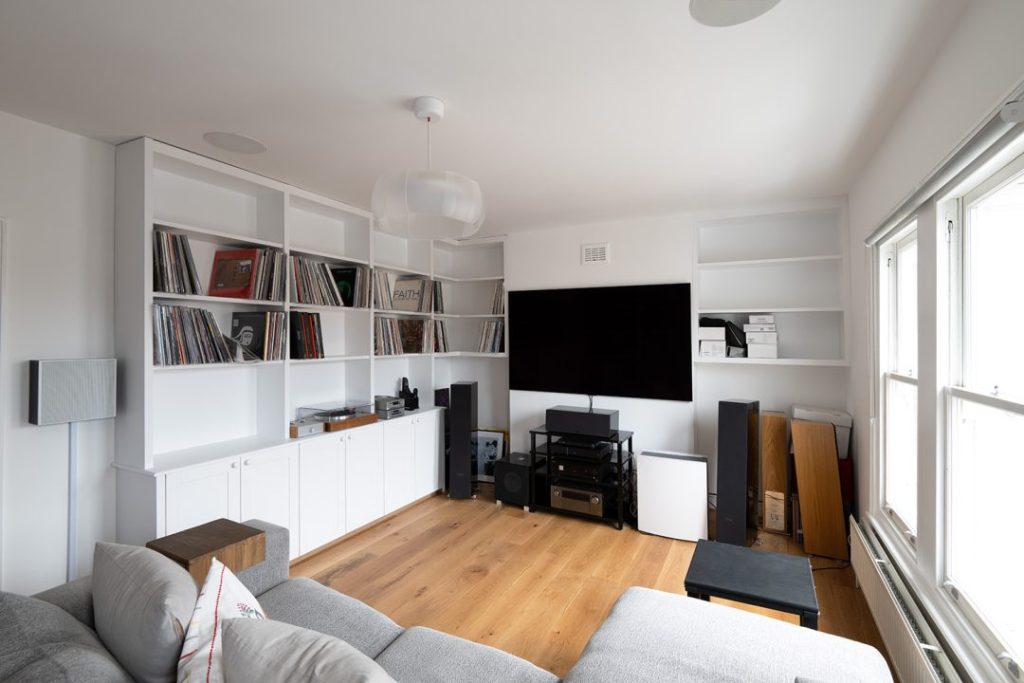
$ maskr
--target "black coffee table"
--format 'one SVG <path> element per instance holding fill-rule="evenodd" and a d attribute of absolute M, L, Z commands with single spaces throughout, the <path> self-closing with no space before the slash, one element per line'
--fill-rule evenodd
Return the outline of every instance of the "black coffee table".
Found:
<path fill-rule="evenodd" d="M 799 615 L 801 626 L 817 629 L 819 610 L 809 558 L 757 550 L 729 544 L 699 540 L 683 584 L 688 596 L 705 600 L 717 597 Z"/>

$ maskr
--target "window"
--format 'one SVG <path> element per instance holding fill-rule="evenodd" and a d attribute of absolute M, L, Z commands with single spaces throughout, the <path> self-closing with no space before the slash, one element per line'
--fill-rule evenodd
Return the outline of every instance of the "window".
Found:
<path fill-rule="evenodd" d="M 951 595 L 997 653 L 1006 651 L 1019 662 L 1024 654 L 1024 585 L 1020 579 L 1021 554 L 1017 526 L 1024 489 L 1024 355 L 1019 351 L 1024 337 L 1024 316 L 1020 311 L 1022 260 L 1024 256 L 1024 157 L 1020 157 L 961 199 L 963 230 L 953 245 L 958 252 L 952 280 L 959 284 L 959 315 L 952 316 L 952 344 L 959 349 L 953 371 L 954 385 L 947 387 L 949 432 L 947 447 L 945 584 Z"/>
<path fill-rule="evenodd" d="M 913 544 L 917 530 L 917 466 L 918 462 L 917 429 L 917 378 L 918 348 L 917 283 L 918 263 L 917 220 L 906 225 L 892 238 L 882 244 L 880 253 L 882 257 L 880 300 L 882 340 L 881 367 L 882 371 L 883 439 L 882 501 L 885 509 Z"/>

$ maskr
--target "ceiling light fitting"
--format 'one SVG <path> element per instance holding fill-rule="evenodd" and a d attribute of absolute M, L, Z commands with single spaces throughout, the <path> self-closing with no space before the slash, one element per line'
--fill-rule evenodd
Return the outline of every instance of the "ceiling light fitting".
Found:
<path fill-rule="evenodd" d="M 444 118 L 446 104 L 438 97 L 417 97 L 412 107 L 416 118 L 426 123 L 426 168 L 414 168 L 384 173 L 377 179 L 372 194 L 371 207 L 379 230 L 402 237 L 414 239 L 464 239 L 479 231 L 485 216 L 483 197 L 478 183 L 456 172 L 432 169 L 431 158 L 430 124 Z"/>
<path fill-rule="evenodd" d="M 694 19 L 704 25 L 715 27 L 725 27 L 740 24 L 755 19 L 768 11 L 778 4 L 779 0 L 690 0 L 690 12 Z"/>
<path fill-rule="evenodd" d="M 1008 123 L 1017 123 L 1024 122 L 1024 98 L 1006 103 L 1000 110 L 1000 115 L 1003 120 Z"/>
<path fill-rule="evenodd" d="M 267 151 L 267 146 L 254 138 L 234 133 L 218 131 L 204 133 L 203 139 L 209 144 L 223 150 L 236 153 L 245 154 L 259 154 Z"/>

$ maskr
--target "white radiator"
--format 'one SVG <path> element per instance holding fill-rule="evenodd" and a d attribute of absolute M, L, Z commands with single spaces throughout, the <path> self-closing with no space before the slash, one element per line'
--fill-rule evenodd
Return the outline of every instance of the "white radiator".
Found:
<path fill-rule="evenodd" d="M 898 573 L 891 566 L 889 558 L 880 547 L 868 540 L 857 522 L 851 516 L 851 562 L 870 610 L 885 644 L 892 664 L 902 683 L 940 683 L 960 680 L 907 590 Z"/>

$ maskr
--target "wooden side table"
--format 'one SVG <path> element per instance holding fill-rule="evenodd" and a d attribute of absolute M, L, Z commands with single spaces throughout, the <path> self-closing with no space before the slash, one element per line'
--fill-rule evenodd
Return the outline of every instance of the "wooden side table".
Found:
<path fill-rule="evenodd" d="M 214 556 L 233 572 L 238 572 L 265 561 L 266 539 L 264 531 L 225 519 L 219 519 L 214 521 L 147 542 L 146 547 L 161 553 L 186 569 L 198 586 L 202 587 L 210 568 Z"/>

